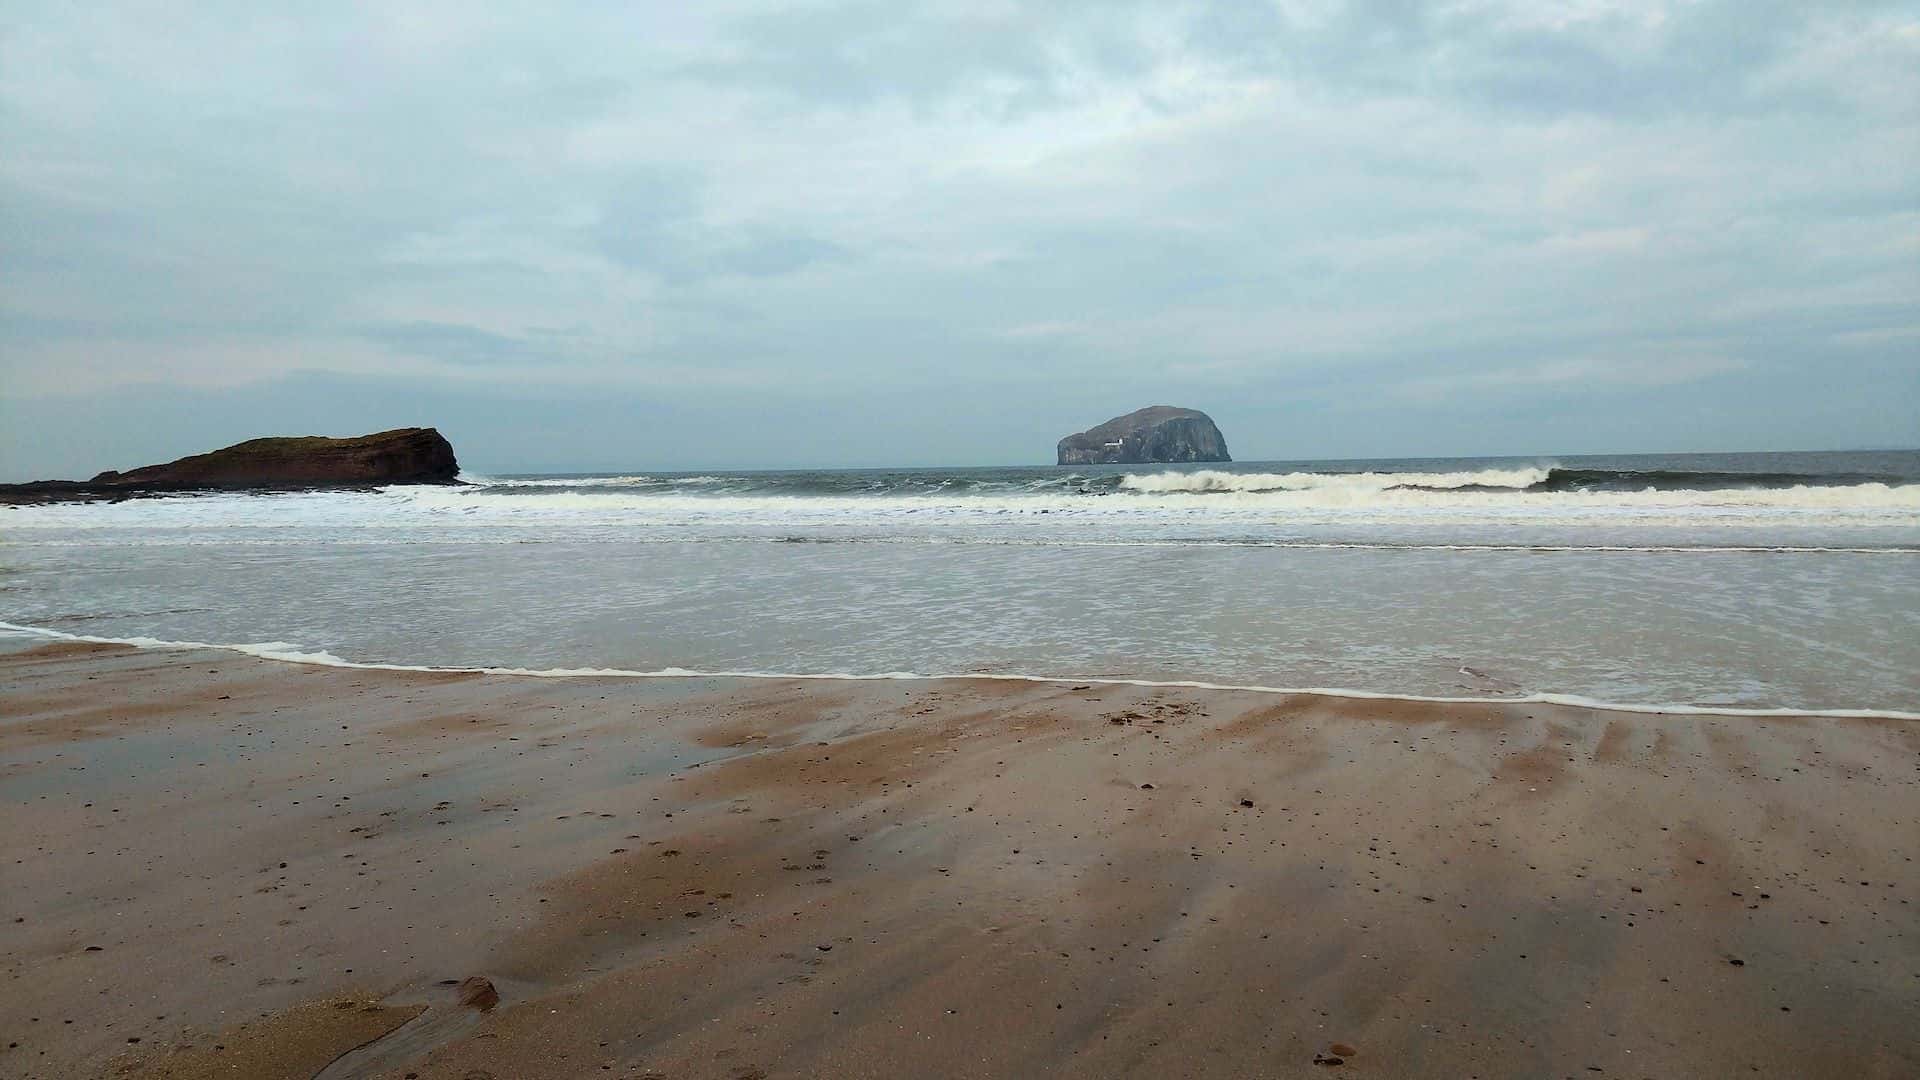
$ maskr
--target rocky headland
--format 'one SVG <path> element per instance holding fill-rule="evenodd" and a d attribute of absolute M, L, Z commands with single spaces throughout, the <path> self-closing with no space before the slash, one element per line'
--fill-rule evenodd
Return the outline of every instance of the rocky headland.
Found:
<path fill-rule="evenodd" d="M 123 472 L 108 470 L 86 481 L 45 481 L 0 486 L 0 504 L 113 499 L 144 495 L 208 491 L 286 490 L 365 487 L 395 484 L 457 484 L 458 464 L 451 444 L 435 429 L 414 427 L 348 438 L 314 436 L 261 438 L 163 464 L 150 465 Z"/>
<path fill-rule="evenodd" d="M 1172 406 L 1151 406 L 1110 420 L 1084 432 L 1065 437 L 1058 443 L 1058 465 L 1206 462 L 1228 462 L 1232 460 L 1221 432 L 1205 412 Z"/>

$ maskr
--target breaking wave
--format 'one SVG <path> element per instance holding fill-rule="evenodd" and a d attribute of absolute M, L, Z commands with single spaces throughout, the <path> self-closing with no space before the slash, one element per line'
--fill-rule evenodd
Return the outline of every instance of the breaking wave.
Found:
<path fill-rule="evenodd" d="M 1120 483 L 1123 490 L 1152 494 L 1214 492 L 1326 491 L 1360 493 L 1405 489 L 1438 491 L 1464 489 L 1525 489 L 1547 481 L 1553 470 L 1548 466 L 1437 473 L 1423 472 L 1371 472 L 1339 473 L 1323 472 L 1245 473 L 1211 470 L 1188 472 L 1171 471 L 1149 474 L 1127 474 Z"/>
<path fill-rule="evenodd" d="M 1452 472 L 1234 472 L 1221 470 L 1173 471 L 1123 476 L 1120 489 L 1145 494 L 1252 492 L 1330 492 L 1356 494 L 1390 491 L 1560 493 L 1709 492 L 1852 488 L 1872 491 L 1914 486 L 1902 477 L 1867 473 L 1815 473 L 1678 470 L 1584 469 L 1543 464 L 1539 466 Z"/>
<path fill-rule="evenodd" d="M 1846 472 L 1834 473 L 1751 472 L 1745 471 L 1589 469 L 1555 467 L 1543 478 L 1528 486 L 1527 490 L 1541 492 L 1584 491 L 1716 491 L 1754 489 L 1767 490 L 1809 487 L 1887 487 L 1900 485 L 1903 478 L 1889 475 Z"/>
<path fill-rule="evenodd" d="M 463 473 L 460 480 L 470 486 L 501 491 L 520 489 L 668 488 L 683 486 L 694 487 L 735 482 L 740 478 L 711 475 L 681 476 L 625 475 L 527 478 L 499 478 Z"/>

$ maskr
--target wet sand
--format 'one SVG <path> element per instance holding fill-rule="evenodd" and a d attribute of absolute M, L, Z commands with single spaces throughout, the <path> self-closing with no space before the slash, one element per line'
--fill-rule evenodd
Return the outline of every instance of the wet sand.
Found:
<path fill-rule="evenodd" d="M 1533 705 L 1437 705 L 1230 692 L 1018 683 L 563 679 L 378 672 L 290 665 L 231 655 L 60 644 L 0 655 L 0 1075 L 28 1077 L 799 1077 L 998 1076 L 1894 1077 L 1920 1075 L 1920 725 L 1896 721 L 1639 715 Z M 500 998 L 489 1010 L 457 1003 L 458 981 L 486 977 Z"/>

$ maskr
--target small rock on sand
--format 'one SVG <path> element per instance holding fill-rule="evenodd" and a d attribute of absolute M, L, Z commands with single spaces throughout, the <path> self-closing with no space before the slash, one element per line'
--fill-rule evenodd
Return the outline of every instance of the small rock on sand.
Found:
<path fill-rule="evenodd" d="M 499 1003 L 498 992 L 490 980 L 483 976 L 469 976 L 459 984 L 457 991 L 457 999 L 460 1005 L 472 1007 L 481 1011 L 489 1011 Z"/>

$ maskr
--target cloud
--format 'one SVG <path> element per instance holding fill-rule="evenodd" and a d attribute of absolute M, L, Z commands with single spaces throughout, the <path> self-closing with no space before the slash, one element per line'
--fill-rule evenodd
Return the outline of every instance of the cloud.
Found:
<path fill-rule="evenodd" d="M 441 360 L 457 364 L 489 364 L 537 362 L 546 355 L 564 349 L 564 343 L 534 341 L 524 338 L 490 332 L 474 326 L 429 322 L 371 325 L 360 332 L 366 339 L 383 344 L 400 353 Z"/>
<path fill-rule="evenodd" d="M 1408 398 L 1439 400 L 1461 395 L 1506 394 L 1614 393 L 1624 390 L 1647 390 L 1691 383 L 1746 370 L 1750 364 L 1727 356 L 1674 354 L 1663 350 L 1659 355 L 1624 356 L 1612 354 L 1556 359 L 1479 371 L 1449 373 L 1412 379 L 1395 385 L 1395 392 Z"/>
<path fill-rule="evenodd" d="M 164 12 L 138 5 L 15 5 L 0 37 L 0 399 L 23 403 L 124 389 L 240 387 L 321 374 L 354 380 L 438 379 L 476 392 L 647 395 L 741 389 L 740 410 L 832 394 L 891 403 L 1018 394 L 1071 414 L 1093 387 L 1135 388 L 1155 399 L 1217 395 L 1275 412 L 1319 386 L 1374 386 L 1375 422 L 1345 425 L 1339 445 L 1273 443 L 1285 455 L 1365 453 L 1364 431 L 1426 430 L 1437 453 L 1478 430 L 1446 409 L 1473 393 L 1646 394 L 1646 430 L 1696 437 L 1698 416 L 1660 402 L 1715 377 L 1703 358 L 1737 358 L 1753 409 L 1794 407 L 1857 378 L 1894 402 L 1914 393 L 1910 339 L 1893 332 L 1920 320 L 1920 21 L 1904 3 L 1461 0 L 1447 5 L 1291 0 L 1265 4 L 816 0 L 800 6 L 724 2 L 636 8 L 564 5 L 533 15 L 423 2 L 283 11 L 227 2 Z M 848 433 L 847 460 L 884 460 L 889 445 Z M 985 433 L 970 456 L 1001 460 Z M 1840 373 L 1810 388 L 1795 372 Z"/>
<path fill-rule="evenodd" d="M 12 399 L 82 397 L 127 386 L 156 385 L 214 390 L 279 379 L 301 372 L 320 371 L 359 376 L 403 377 L 440 374 L 439 366 L 352 340 L 320 341 L 198 337 L 185 341 L 91 337 L 79 340 L 64 338 L 8 348 L 0 360 L 0 378 Z"/>
<path fill-rule="evenodd" d="M 1594 254 L 1619 254 L 1639 252 L 1647 247 L 1650 234 L 1648 228 L 1637 226 L 1582 230 L 1569 233 L 1557 233 L 1542 240 L 1541 247 L 1547 252 L 1557 255 L 1589 253 Z"/>

